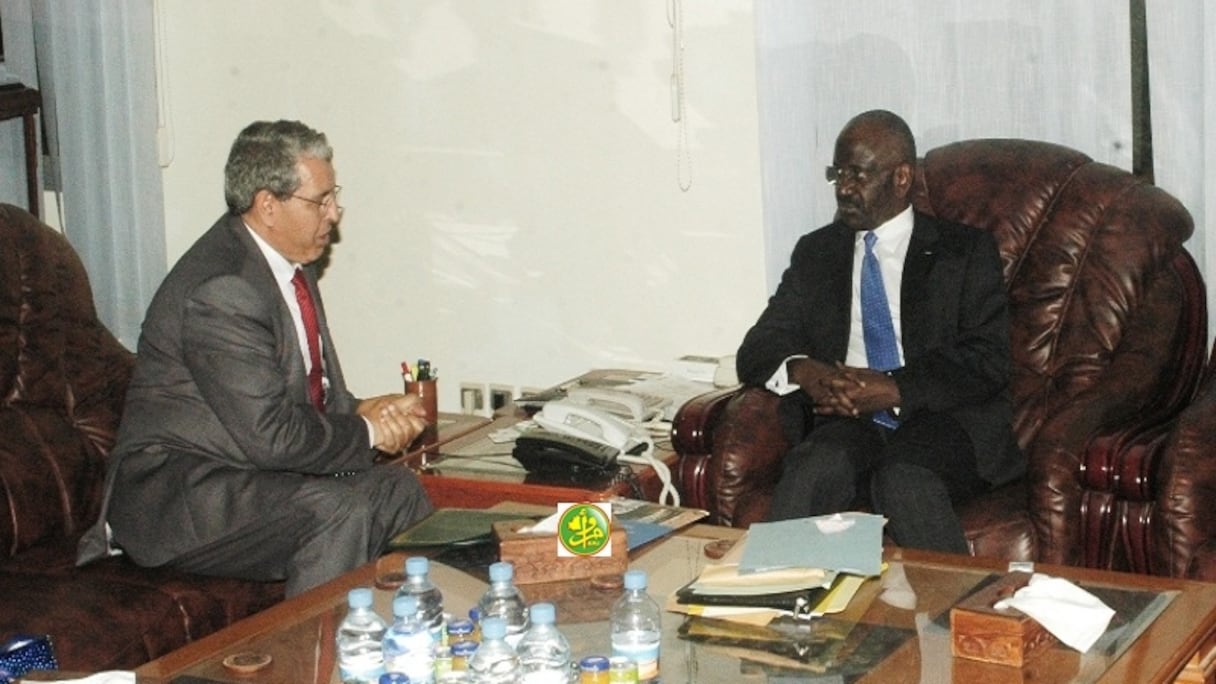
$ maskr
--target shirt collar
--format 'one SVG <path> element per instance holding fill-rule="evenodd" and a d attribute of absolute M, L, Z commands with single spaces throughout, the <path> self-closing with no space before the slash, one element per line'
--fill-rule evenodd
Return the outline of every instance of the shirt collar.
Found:
<path fill-rule="evenodd" d="M 879 243 L 885 245 L 892 245 L 909 242 L 914 223 L 914 212 L 910 204 L 905 209 L 884 223 L 876 227 L 873 231 L 879 239 Z M 857 231 L 855 238 L 855 244 L 861 244 L 867 231 Z"/>
<path fill-rule="evenodd" d="M 246 223 L 245 226 L 269 265 L 277 281 L 282 282 L 290 282 L 300 265 L 292 263 L 280 254 Z"/>

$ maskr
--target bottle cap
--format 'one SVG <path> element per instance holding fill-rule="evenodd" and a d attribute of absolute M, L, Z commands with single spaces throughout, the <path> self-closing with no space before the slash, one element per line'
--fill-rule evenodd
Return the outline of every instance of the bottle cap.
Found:
<path fill-rule="evenodd" d="M 639 590 L 646 589 L 648 584 L 647 576 L 645 570 L 636 569 L 626 571 L 624 575 L 624 586 L 626 590 Z"/>
<path fill-rule="evenodd" d="M 470 634 L 474 631 L 474 626 L 472 621 L 467 619 L 454 619 L 447 622 L 447 631 L 449 635 L 459 637 L 464 637 Z"/>
<path fill-rule="evenodd" d="M 467 657 L 473 654 L 478 649 L 478 643 L 471 640 L 463 640 L 453 643 L 450 648 L 451 654 L 455 657 Z"/>
<path fill-rule="evenodd" d="M 393 615 L 396 617 L 403 617 L 413 615 L 417 610 L 417 600 L 415 596 L 410 595 L 396 597 L 393 601 L 392 606 Z"/>
<path fill-rule="evenodd" d="M 482 620 L 481 627 L 483 637 L 487 639 L 502 639 L 506 637 L 507 627 L 505 619 L 499 616 L 487 616 Z"/>
<path fill-rule="evenodd" d="M 489 576 L 491 582 L 503 582 L 513 580 L 513 566 L 510 562 L 502 561 L 493 563 L 489 567 Z"/>
<path fill-rule="evenodd" d="M 539 602 L 532 605 L 529 610 L 531 622 L 538 624 L 554 624 L 555 620 L 555 608 L 554 604 L 546 602 Z"/>
<path fill-rule="evenodd" d="M 468 615 L 471 622 L 476 625 L 480 622 L 481 614 L 479 607 L 473 605 L 468 611 Z"/>
<path fill-rule="evenodd" d="M 424 575 L 429 572 L 429 561 L 426 557 L 418 556 L 407 558 L 405 566 L 407 576 Z"/>
<path fill-rule="evenodd" d="M 381 675 L 378 680 L 378 684 L 409 684 L 410 681 L 408 676 L 402 673 L 386 673 Z"/>
<path fill-rule="evenodd" d="M 592 672 L 606 672 L 609 668 L 609 659 L 604 656 L 593 655 L 585 657 L 579 661 L 579 666 L 581 671 Z"/>
<path fill-rule="evenodd" d="M 348 592 L 348 606 L 351 608 L 367 608 L 371 606 L 373 602 L 373 598 L 372 591 L 368 588 L 361 587 L 352 589 Z"/>

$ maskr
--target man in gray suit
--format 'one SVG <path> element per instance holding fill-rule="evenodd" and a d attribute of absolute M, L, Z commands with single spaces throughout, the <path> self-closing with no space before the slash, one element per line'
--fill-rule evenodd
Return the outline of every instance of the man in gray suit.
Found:
<path fill-rule="evenodd" d="M 329 332 L 311 264 L 325 253 L 341 214 L 331 149 L 324 135 L 296 121 L 255 122 L 238 134 L 225 167 L 226 213 L 181 258 L 163 282 L 149 307 L 139 342 L 136 365 L 107 478 L 107 493 L 100 521 L 81 541 L 79 563 L 104 555 L 112 542 L 141 566 L 165 566 L 198 573 L 256 580 L 286 580 L 287 595 L 300 593 L 380 555 L 391 537 L 433 510 L 416 477 L 405 466 L 377 463 L 378 455 L 400 453 L 426 427 L 418 397 L 392 394 L 359 401 L 348 391 Z"/>
<path fill-rule="evenodd" d="M 1026 463 L 1012 436 L 1008 389 L 1010 366 L 1007 306 L 999 252 L 990 233 L 915 212 L 910 203 L 916 163 L 915 141 L 906 123 L 892 112 L 877 110 L 855 116 L 839 134 L 827 176 L 835 186 L 837 209 L 835 222 L 800 238 L 779 287 L 737 351 L 739 379 L 784 395 L 780 417 L 794 446 L 786 456 L 769 513 L 770 519 L 796 518 L 845 510 L 863 498 L 888 519 L 888 531 L 899 545 L 966 553 L 967 545 L 953 506 L 1023 474 Z"/>

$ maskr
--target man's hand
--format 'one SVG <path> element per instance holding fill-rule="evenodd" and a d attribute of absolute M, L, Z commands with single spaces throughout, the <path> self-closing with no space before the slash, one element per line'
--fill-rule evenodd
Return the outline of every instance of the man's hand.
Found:
<path fill-rule="evenodd" d="M 864 413 L 870 413 L 891 408 L 900 405 L 899 387 L 894 380 L 884 373 L 865 368 L 856 368 L 837 364 L 835 371 L 820 378 L 821 387 L 827 396 L 823 401 L 816 401 L 815 413 L 856 417 Z"/>
<path fill-rule="evenodd" d="M 390 394 L 363 400 L 357 408 L 357 413 L 372 422 L 375 435 L 374 447 L 384 452 L 392 454 L 401 453 L 427 426 L 424 408 L 416 395 Z"/>

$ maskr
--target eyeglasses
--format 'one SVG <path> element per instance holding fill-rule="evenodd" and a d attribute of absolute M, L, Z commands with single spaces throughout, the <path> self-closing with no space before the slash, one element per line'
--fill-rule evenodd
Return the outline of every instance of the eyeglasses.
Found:
<path fill-rule="evenodd" d="M 828 182 L 833 185 L 852 183 L 864 184 L 880 169 L 862 169 L 855 167 L 847 167 L 827 166 L 825 169 L 825 177 Z"/>
<path fill-rule="evenodd" d="M 318 213 L 323 216 L 327 214 L 331 208 L 335 207 L 340 218 L 344 212 L 344 207 L 338 204 L 339 197 L 341 190 L 341 186 L 334 186 L 333 190 L 325 194 L 320 201 L 292 193 L 291 197 L 316 205 L 318 208 Z"/>

